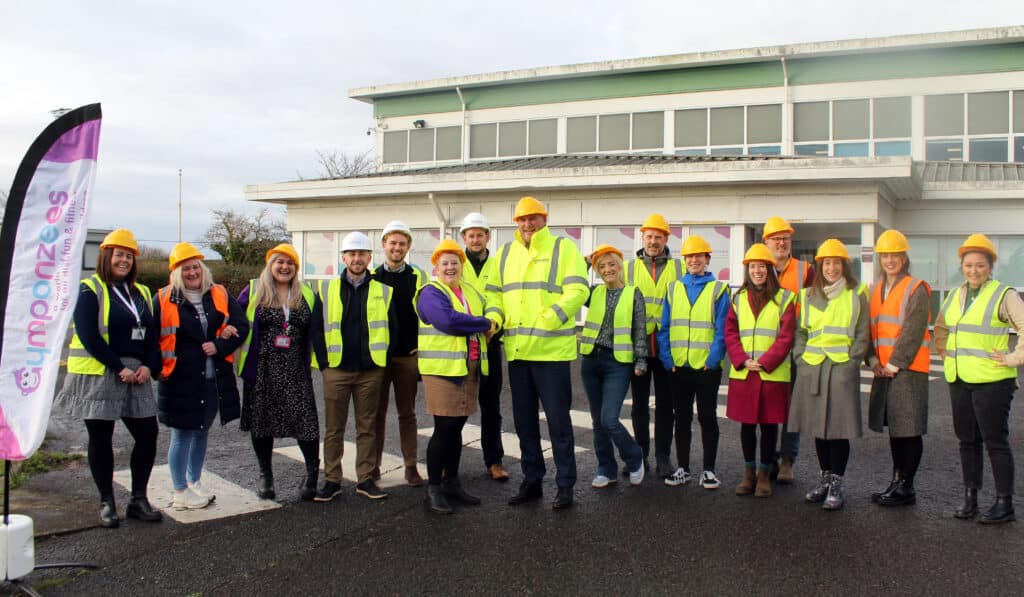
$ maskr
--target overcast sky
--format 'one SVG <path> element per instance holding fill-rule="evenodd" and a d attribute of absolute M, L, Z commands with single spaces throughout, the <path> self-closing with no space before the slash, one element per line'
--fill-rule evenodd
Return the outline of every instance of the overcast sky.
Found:
<path fill-rule="evenodd" d="M 244 184 L 285 181 L 316 174 L 316 149 L 359 153 L 373 148 L 365 129 L 373 125 L 371 106 L 346 97 L 350 88 L 512 69 L 711 50 L 1012 25 L 1024 23 L 1020 0 L 975 2 L 903 0 L 732 2 L 557 0 L 506 2 L 305 2 L 204 1 L 0 0 L 0 189 L 8 190 L 27 147 L 51 120 L 50 110 L 101 101 L 104 113 L 97 178 L 89 220 L 93 228 L 129 227 L 144 243 L 168 249 L 177 238 L 178 168 L 183 169 L 184 238 L 196 241 L 209 226 L 212 207 L 257 208 L 244 200 Z"/>

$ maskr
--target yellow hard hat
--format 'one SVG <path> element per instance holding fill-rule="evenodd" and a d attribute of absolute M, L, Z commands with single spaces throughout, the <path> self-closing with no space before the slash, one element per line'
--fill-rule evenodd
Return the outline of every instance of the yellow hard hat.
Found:
<path fill-rule="evenodd" d="M 623 258 L 623 254 L 621 250 L 609 244 L 600 244 L 590 255 L 591 264 L 595 263 L 598 258 L 606 254 L 612 253 L 618 255 L 621 260 Z"/>
<path fill-rule="evenodd" d="M 819 247 L 814 261 L 820 261 L 828 257 L 841 258 L 850 261 L 850 256 L 845 246 L 839 239 L 831 238 L 824 241 Z"/>
<path fill-rule="evenodd" d="M 137 242 L 133 234 L 130 230 L 124 228 L 120 228 L 112 231 L 106 235 L 100 245 L 100 251 L 109 247 L 119 247 L 130 250 L 134 255 L 138 256 L 138 247 Z"/>
<path fill-rule="evenodd" d="M 647 229 L 657 230 L 663 232 L 667 235 L 671 235 L 671 230 L 668 222 L 663 215 L 656 213 L 647 217 L 642 224 L 640 228 L 641 232 Z"/>
<path fill-rule="evenodd" d="M 743 259 L 742 263 L 746 265 L 753 261 L 762 261 L 771 264 L 775 264 L 775 259 L 771 251 L 762 243 L 754 243 L 747 251 Z"/>
<path fill-rule="evenodd" d="M 204 256 L 195 246 L 187 242 L 182 242 L 175 245 L 169 255 L 169 270 L 173 271 L 185 261 L 195 258 L 202 260 Z"/>
<path fill-rule="evenodd" d="M 967 252 L 976 251 L 984 252 L 990 255 L 994 264 L 997 260 L 997 254 L 994 246 L 990 239 L 984 234 L 976 233 L 970 235 L 958 249 L 958 255 L 961 259 Z"/>
<path fill-rule="evenodd" d="M 766 240 L 771 236 L 781 233 L 786 233 L 793 234 L 794 230 L 788 221 L 778 216 L 771 216 L 764 226 L 762 240 Z"/>
<path fill-rule="evenodd" d="M 298 254 L 293 245 L 286 243 L 281 243 L 267 251 L 265 255 L 265 261 L 269 263 L 273 254 L 277 253 L 282 254 L 287 256 L 298 266 L 300 262 Z"/>
<path fill-rule="evenodd" d="M 543 204 L 531 196 L 524 196 L 519 200 L 514 213 L 514 220 L 518 220 L 519 218 L 531 215 L 538 215 L 549 216 Z"/>
<path fill-rule="evenodd" d="M 683 244 L 681 252 L 682 257 L 695 254 L 712 254 L 712 249 L 709 243 L 702 237 L 698 235 L 690 235 Z"/>
<path fill-rule="evenodd" d="M 895 229 L 891 229 L 882 233 L 877 240 L 874 249 L 875 253 L 903 253 L 909 251 L 909 245 L 905 235 Z"/>
<path fill-rule="evenodd" d="M 443 239 L 435 248 L 432 254 L 431 263 L 436 266 L 440 256 L 444 253 L 453 253 L 459 256 L 460 261 L 465 261 L 466 257 L 462 249 L 454 239 Z"/>

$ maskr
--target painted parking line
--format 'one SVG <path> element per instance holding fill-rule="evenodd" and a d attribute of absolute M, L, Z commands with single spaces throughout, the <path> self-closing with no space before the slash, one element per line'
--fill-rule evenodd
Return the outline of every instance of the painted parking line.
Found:
<path fill-rule="evenodd" d="M 378 484 L 381 488 L 385 488 L 397 486 L 404 486 L 406 483 L 404 475 L 404 460 L 400 457 L 384 451 L 380 466 L 381 478 Z M 345 441 L 342 458 L 342 467 L 343 479 L 354 483 L 358 482 L 355 465 L 356 453 L 356 446 L 354 442 Z M 299 462 L 305 462 L 298 445 L 275 448 L 273 452 Z M 323 463 L 323 445 L 320 441 L 320 459 Z"/>
<path fill-rule="evenodd" d="M 501 432 L 504 456 L 515 459 L 521 460 L 521 454 L 518 437 L 515 433 Z M 479 425 L 467 423 L 463 427 L 462 440 L 464 446 L 479 449 L 482 429 Z M 541 437 L 540 441 L 542 453 L 548 454 L 551 450 L 551 442 Z M 429 438 L 433 432 L 433 427 L 418 429 L 418 435 Z M 576 445 L 575 453 L 589 452 L 589 449 Z M 589 415 L 587 415 L 587 428 L 589 428 Z"/>
<path fill-rule="evenodd" d="M 173 487 L 168 466 L 158 466 L 153 469 L 150 479 L 150 485 L 154 490 L 151 494 L 150 500 L 153 506 L 162 510 L 165 515 L 178 522 L 188 524 L 236 516 L 253 512 L 277 509 L 281 507 L 279 503 L 258 498 L 254 492 L 233 483 L 205 469 L 201 478 L 202 485 L 216 496 L 216 500 L 205 508 L 194 510 L 176 510 L 171 507 Z M 114 472 L 114 481 L 130 491 L 131 487 L 131 474 L 129 469 Z"/>

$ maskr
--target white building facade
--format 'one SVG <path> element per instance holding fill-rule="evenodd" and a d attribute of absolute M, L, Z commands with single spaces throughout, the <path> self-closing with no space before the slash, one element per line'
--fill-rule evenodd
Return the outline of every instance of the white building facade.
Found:
<path fill-rule="evenodd" d="M 698 233 L 713 244 L 712 271 L 736 287 L 742 282 L 741 258 L 769 216 L 780 215 L 795 225 L 794 252 L 808 258 L 823 239 L 836 236 L 847 245 L 864 281 L 876 276 L 871 248 L 880 232 L 896 227 L 910 238 L 912 271 L 941 292 L 962 282 L 955 250 L 972 231 L 990 235 L 1000 254 L 995 275 L 1024 291 L 1024 26 L 970 31 L 769 47 L 541 68 L 354 89 L 349 96 L 373 105 L 377 172 L 349 178 L 248 185 L 247 199 L 287 204 L 288 223 L 310 279 L 338 273 L 340 237 L 354 229 L 376 236 L 388 221 L 401 218 L 415 230 L 411 260 L 429 268 L 429 255 L 440 237 L 456 237 L 460 220 L 469 212 L 482 211 L 495 227 L 492 248 L 512 238 L 514 202 L 527 193 L 547 204 L 552 231 L 573 238 L 585 253 L 605 242 L 631 253 L 640 247 L 639 224 L 652 212 L 664 214 L 674 226 L 669 248 L 675 254 L 686 236 Z M 935 309 L 944 293 L 935 292 Z"/>

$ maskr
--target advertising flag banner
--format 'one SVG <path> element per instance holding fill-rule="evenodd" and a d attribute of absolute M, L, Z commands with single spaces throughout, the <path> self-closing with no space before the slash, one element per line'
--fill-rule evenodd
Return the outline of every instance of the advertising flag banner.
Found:
<path fill-rule="evenodd" d="M 68 112 L 49 125 L 29 148 L 18 169 L 9 195 L 0 236 L 0 313 L 4 318 L 0 330 L 0 459 L 21 460 L 29 457 L 38 449 L 45 435 L 59 369 L 59 361 L 77 297 L 86 232 L 86 217 L 95 175 L 101 120 L 100 104 L 91 104 Z"/>

